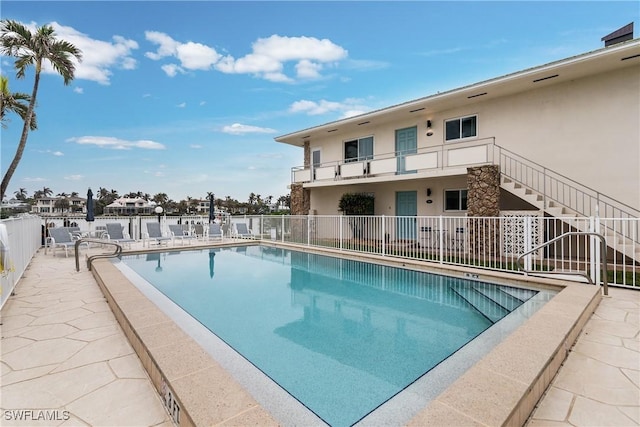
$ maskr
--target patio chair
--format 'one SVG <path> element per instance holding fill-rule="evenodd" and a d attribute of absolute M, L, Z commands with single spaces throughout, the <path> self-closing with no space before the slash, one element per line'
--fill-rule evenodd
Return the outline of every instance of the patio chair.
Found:
<path fill-rule="evenodd" d="M 169 243 L 167 242 L 173 238 L 162 234 L 160 223 L 156 222 L 148 222 L 146 225 L 148 231 L 144 233 L 143 242 L 143 247 L 146 243 L 147 247 L 153 240 L 156 244 L 161 245 L 164 243 Z"/>
<path fill-rule="evenodd" d="M 196 235 L 190 235 L 183 229 L 182 225 L 178 224 L 170 224 L 168 226 L 172 236 L 172 244 L 176 245 L 175 244 L 176 239 L 181 241 L 183 246 L 188 241 L 190 245 L 192 240 L 196 239 Z"/>
<path fill-rule="evenodd" d="M 243 223 L 235 223 L 234 226 L 235 231 L 234 232 L 234 236 L 238 238 L 244 238 L 253 239 L 254 237 L 252 230 L 248 229 L 247 224 Z"/>
<path fill-rule="evenodd" d="M 201 238 L 204 239 L 204 226 L 201 224 L 195 224 L 194 227 L 194 233 L 197 238 Z"/>
<path fill-rule="evenodd" d="M 68 251 L 71 247 L 72 251 L 75 247 L 75 244 L 78 239 L 73 237 L 71 233 L 67 227 L 56 227 L 52 228 L 49 228 L 48 232 L 49 232 L 48 242 L 51 246 L 53 255 L 55 256 L 55 251 L 58 249 L 64 249 L 65 256 L 68 257 Z M 80 244 L 84 244 L 88 248 L 88 242 L 84 242 Z"/>
<path fill-rule="evenodd" d="M 129 248 L 131 248 L 131 243 L 135 242 L 135 240 L 130 238 L 128 234 L 123 231 L 124 227 L 119 223 L 109 223 L 105 224 L 107 232 L 102 236 L 108 240 L 125 245 Z"/>
<path fill-rule="evenodd" d="M 212 239 L 218 239 L 222 240 L 223 238 L 223 232 L 221 228 L 220 224 L 213 222 L 215 223 L 210 223 L 209 226 L 207 234 L 207 239 L 211 240 Z"/>

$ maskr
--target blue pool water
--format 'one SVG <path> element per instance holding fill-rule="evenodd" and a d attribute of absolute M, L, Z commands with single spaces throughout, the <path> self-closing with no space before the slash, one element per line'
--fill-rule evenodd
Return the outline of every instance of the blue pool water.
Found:
<path fill-rule="evenodd" d="M 331 426 L 351 426 L 391 398 L 534 295 L 536 291 L 526 290 L 363 262 L 270 247 L 246 246 L 231 248 L 221 248 L 124 256 L 122 261 Z"/>

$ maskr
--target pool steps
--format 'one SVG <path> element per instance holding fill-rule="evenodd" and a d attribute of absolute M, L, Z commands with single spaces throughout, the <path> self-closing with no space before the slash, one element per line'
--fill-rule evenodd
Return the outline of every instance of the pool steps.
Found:
<path fill-rule="evenodd" d="M 521 289 L 513 289 L 517 292 L 507 292 L 502 290 L 511 288 L 496 288 L 492 286 L 484 286 L 480 284 L 472 284 L 471 286 L 461 285 L 450 285 L 451 290 L 456 293 L 491 322 L 492 324 L 498 321 L 525 302 L 537 292 Z"/>

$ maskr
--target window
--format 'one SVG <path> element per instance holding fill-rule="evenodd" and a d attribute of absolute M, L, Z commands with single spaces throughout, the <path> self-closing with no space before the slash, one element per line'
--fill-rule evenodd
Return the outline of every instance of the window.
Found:
<path fill-rule="evenodd" d="M 477 136 L 477 116 L 469 116 L 445 121 L 446 137 L 446 141 L 475 137 Z"/>
<path fill-rule="evenodd" d="M 467 210 L 467 189 L 459 189 L 457 190 L 445 190 L 445 211 L 462 211 Z"/>
<path fill-rule="evenodd" d="M 344 156 L 345 162 L 350 162 L 364 160 L 373 158 L 373 136 L 354 140 L 346 141 L 344 147 Z"/>

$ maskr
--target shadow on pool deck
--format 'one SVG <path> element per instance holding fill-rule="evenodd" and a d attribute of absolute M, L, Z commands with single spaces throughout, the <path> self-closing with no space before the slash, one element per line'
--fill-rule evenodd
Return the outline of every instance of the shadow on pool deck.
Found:
<path fill-rule="evenodd" d="M 144 297 L 108 262 L 101 262 L 99 279 L 115 317 L 91 274 L 84 265 L 76 272 L 73 258 L 54 257 L 39 250 L 2 312 L 1 371 L 2 425 L 51 425 L 51 421 L 32 418 L 38 416 L 58 417 L 56 424 L 73 425 L 168 426 L 173 424 L 157 391 L 169 386 L 182 409 L 180 425 L 232 424 L 237 425 L 277 425 L 277 421 L 264 409 L 223 369 Z M 524 364 L 509 363 L 493 352 L 470 370 L 411 421 L 410 425 L 498 425 L 507 422 L 532 426 L 567 425 L 600 425 L 623 426 L 640 424 L 640 292 L 623 289 L 610 289 L 610 297 L 604 297 L 583 330 L 556 337 L 561 346 L 555 357 L 531 361 L 545 344 L 529 334 L 531 327 L 550 335 L 559 328 L 549 314 L 571 329 L 566 311 L 584 311 L 584 307 L 598 305 L 591 286 L 573 284 L 565 296 L 536 314 L 543 330 L 532 324 L 523 326 L 499 346 L 508 355 L 519 353 L 525 357 Z M 541 385 L 552 380 L 552 370 L 544 369 L 565 361 L 527 422 L 530 411 L 513 411 L 511 400 L 529 400 L 524 408 L 535 405 L 535 393 L 526 398 L 527 390 L 545 392 Z M 536 386 L 526 386 L 523 377 L 544 379 Z M 524 365 L 541 367 L 543 372 L 528 371 Z M 15 419 L 22 414 L 33 419 L 20 421 Z M 523 349 L 524 345 L 533 346 L 534 352 Z M 569 346 L 580 333 L 575 347 Z"/>

